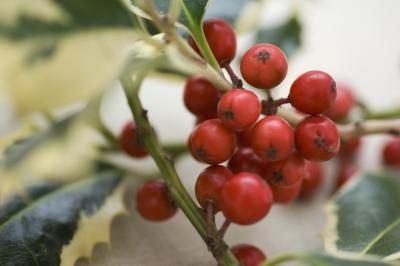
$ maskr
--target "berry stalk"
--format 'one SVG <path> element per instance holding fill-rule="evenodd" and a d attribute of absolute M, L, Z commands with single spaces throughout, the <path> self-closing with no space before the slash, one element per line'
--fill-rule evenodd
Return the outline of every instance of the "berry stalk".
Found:
<path fill-rule="evenodd" d="M 125 74 L 121 79 L 128 102 L 130 108 L 135 120 L 136 125 L 141 134 L 142 141 L 147 150 L 152 157 L 159 169 L 167 185 L 175 204 L 181 209 L 206 243 L 207 243 L 207 222 L 204 215 L 196 205 L 184 187 L 177 173 L 173 163 L 168 154 L 163 150 L 154 133 L 151 125 L 147 117 L 147 113 L 143 108 L 136 89 L 141 83 L 141 78 L 137 78 L 134 82 L 131 76 Z M 219 265 L 239 265 L 233 254 L 221 238 L 216 237 L 209 248 Z M 212 228 L 212 235 L 217 236 L 216 227 Z"/>

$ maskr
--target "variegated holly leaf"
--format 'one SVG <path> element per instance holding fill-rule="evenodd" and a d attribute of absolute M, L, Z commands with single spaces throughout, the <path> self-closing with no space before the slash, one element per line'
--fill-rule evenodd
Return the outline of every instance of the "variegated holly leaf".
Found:
<path fill-rule="evenodd" d="M 21 113 L 44 110 L 91 97 L 95 92 L 108 86 L 111 80 L 118 76 L 125 63 L 130 52 L 130 46 L 138 37 L 134 29 L 130 16 L 119 0 L 37 0 L 33 2 L 28 0 L 14 0 L 12 1 L 0 1 L 0 89 L 6 93 L 14 105 L 16 110 Z"/>
<path fill-rule="evenodd" d="M 98 157 L 99 151 L 99 147 L 105 143 L 104 139 L 94 127 L 90 127 L 89 122 L 82 117 L 83 111 L 79 117 L 75 115 L 62 120 L 53 124 L 47 129 L 35 132 L 28 136 L 18 139 L 12 144 L 5 148 L 0 165 L 0 205 L 8 196 L 16 193 L 23 194 L 26 187 L 44 180 L 54 180 L 58 181 L 69 182 L 74 180 L 89 172 L 92 168 L 93 164 Z"/>
<path fill-rule="evenodd" d="M 5 206 L 0 209 L 0 265 L 73 265 L 79 257 L 90 257 L 92 249 L 97 242 L 109 242 L 109 230 L 112 219 L 117 215 L 125 212 L 122 200 L 122 180 L 121 173 L 113 170 L 105 170 L 68 185 L 63 185 L 55 183 L 49 183 L 30 188 L 24 197 L 18 196 L 12 197 Z"/>
<path fill-rule="evenodd" d="M 371 254 L 385 257 L 385 260 L 393 260 L 400 259 L 400 182 L 399 173 L 390 175 L 380 174 L 361 174 L 352 182 L 343 188 L 328 204 L 326 210 L 328 218 L 327 226 L 324 236 L 326 249 L 331 252 L 344 251 L 365 254 Z"/>
<path fill-rule="evenodd" d="M 311 253 L 294 254 L 284 255 L 279 258 L 283 258 L 280 262 L 293 261 L 297 261 L 301 262 L 301 265 L 316 266 L 399 266 L 400 264 L 397 262 L 387 262 L 378 257 L 371 256 L 347 253 L 343 253 L 331 254 L 319 252 L 315 252 Z M 273 258 L 272 258 L 271 262 L 267 262 L 263 264 L 263 266 L 282 265 L 275 262 Z"/>

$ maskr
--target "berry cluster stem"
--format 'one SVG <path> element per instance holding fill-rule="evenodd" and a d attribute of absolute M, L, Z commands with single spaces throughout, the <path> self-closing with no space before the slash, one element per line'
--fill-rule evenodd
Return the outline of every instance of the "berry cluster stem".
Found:
<path fill-rule="evenodd" d="M 241 79 L 236 75 L 230 64 L 226 64 L 224 67 L 230 77 L 232 83 L 235 88 L 241 88 L 243 87 L 243 83 Z"/>
<path fill-rule="evenodd" d="M 142 78 L 138 77 L 135 82 L 129 74 L 126 74 L 121 77 L 121 82 L 123 86 L 129 106 L 134 117 L 137 128 L 144 132 L 141 136 L 144 145 L 155 162 L 169 189 L 171 195 L 175 203 L 184 213 L 203 239 L 207 243 L 208 239 L 207 226 L 207 222 L 204 215 L 194 202 L 184 187 L 177 173 L 173 163 L 168 154 L 164 152 L 153 131 L 146 112 L 143 108 L 136 89 L 140 86 Z M 221 238 L 216 237 L 214 243 L 209 248 L 219 265 L 239 265 L 232 252 L 226 248 L 227 246 Z M 213 235 L 218 235 L 215 227 L 211 229 Z"/>

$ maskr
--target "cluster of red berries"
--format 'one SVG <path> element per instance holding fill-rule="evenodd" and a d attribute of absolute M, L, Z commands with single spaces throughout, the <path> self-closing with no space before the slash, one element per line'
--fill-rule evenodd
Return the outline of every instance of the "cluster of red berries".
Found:
<path fill-rule="evenodd" d="M 276 100 L 270 99 L 260 100 L 256 94 L 242 87 L 242 82 L 237 82 L 229 65 L 236 53 L 236 38 L 234 32 L 228 23 L 219 19 L 211 19 L 204 22 L 203 29 L 210 48 L 221 67 L 226 69 L 234 85 L 232 89 L 226 92 L 220 91 L 204 78 L 195 76 L 188 79 L 184 89 L 184 103 L 188 110 L 197 117 L 197 124 L 188 140 L 188 148 L 195 159 L 210 165 L 201 172 L 197 179 L 195 187 L 196 198 L 202 207 L 215 213 L 221 211 L 228 221 L 242 225 L 250 225 L 259 221 L 267 215 L 273 203 L 288 203 L 299 197 L 309 198 L 321 184 L 323 177 L 320 162 L 329 160 L 339 153 L 342 162 L 351 161 L 360 143 L 359 139 L 343 142 L 339 152 L 340 144 L 339 134 L 334 122 L 339 122 L 347 117 L 354 104 L 354 98 L 349 89 L 340 85 L 336 89 L 336 83 L 330 75 L 321 71 L 309 71 L 299 76 L 292 84 L 287 98 Z M 271 44 L 264 43 L 255 45 L 248 50 L 241 59 L 240 72 L 247 83 L 259 89 L 270 90 L 282 82 L 286 75 L 288 66 L 286 56 L 279 48 Z M 173 216 L 177 209 L 170 196 L 164 181 L 148 181 L 138 189 L 136 197 L 137 210 L 144 218 L 154 221 L 163 221 Z M 121 133 L 120 142 L 122 149 L 131 156 L 138 158 L 148 155 L 141 144 L 139 135 L 133 123 L 128 123 Z M 237 245 L 231 249 L 244 266 L 257 265 L 266 258 L 262 251 L 250 245 Z M 284 118 L 275 114 L 278 105 L 290 103 L 292 107 L 304 115 L 304 119 L 293 128 Z M 400 138 L 396 138 L 385 146 L 384 157 L 386 164 L 400 166 Z M 337 181 L 338 188 L 356 171 L 352 164 L 345 164 Z M 189 37 L 189 43 L 195 51 L 200 52 L 193 38 Z M 227 162 L 225 166 L 220 164 Z"/>
<path fill-rule="evenodd" d="M 289 103 L 298 111 L 308 115 L 294 128 L 283 118 L 273 113 L 265 112 L 265 101 L 261 101 L 256 94 L 241 87 L 235 87 L 226 92 L 221 92 L 206 79 L 194 76 L 187 81 L 184 92 L 184 103 L 188 110 L 197 117 L 198 124 L 191 134 L 187 146 L 196 160 L 212 165 L 199 175 L 195 188 L 197 199 L 204 208 L 211 202 L 215 212 L 222 211 L 225 217 L 232 222 L 243 225 L 256 223 L 268 213 L 273 202 L 284 203 L 292 201 L 300 195 L 309 196 L 319 186 L 322 174 L 319 162 L 328 160 L 335 156 L 339 149 L 340 143 L 339 134 L 335 124 L 323 114 L 329 111 L 336 98 L 336 86 L 334 81 L 327 73 L 320 71 L 309 71 L 297 78 L 292 84 L 289 95 L 282 103 Z M 260 89 L 271 89 L 281 83 L 286 75 L 288 66 L 286 56 L 279 48 L 271 44 L 256 44 L 243 55 L 240 65 L 241 74 L 247 83 Z M 229 64 L 236 54 L 235 34 L 229 24 L 219 19 L 213 19 L 204 22 L 204 33 L 212 51 L 222 67 L 229 68 Z M 189 44 L 198 52 L 196 44 L 190 36 Z M 228 36 L 228 42 L 219 36 Z M 218 165 L 227 161 L 227 166 Z"/>

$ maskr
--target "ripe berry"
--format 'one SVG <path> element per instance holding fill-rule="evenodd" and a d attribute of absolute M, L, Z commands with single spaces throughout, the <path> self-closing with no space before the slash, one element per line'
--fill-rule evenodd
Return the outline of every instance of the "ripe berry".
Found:
<path fill-rule="evenodd" d="M 121 149 L 126 153 L 133 157 L 137 158 L 141 158 L 147 156 L 148 154 L 146 150 L 143 147 L 139 140 L 137 135 L 138 135 L 135 123 L 133 122 L 128 122 L 124 127 L 119 137 L 119 141 Z"/>
<path fill-rule="evenodd" d="M 286 57 L 280 48 L 274 45 L 266 43 L 261 43 L 253 46 L 244 54 L 240 63 L 240 70 L 243 77 L 249 84 L 257 88 L 268 89 L 275 87 L 283 81 L 287 73 L 288 66 Z"/>
<path fill-rule="evenodd" d="M 271 161 L 278 161 L 287 158 L 294 148 L 294 136 L 292 128 L 287 121 L 280 117 L 275 115 L 271 115 L 264 118 L 258 122 L 254 127 L 252 134 L 252 146 L 255 151 L 263 156 L 266 160 Z"/>
<path fill-rule="evenodd" d="M 273 193 L 274 202 L 277 203 L 285 204 L 293 201 L 298 198 L 299 195 L 301 191 L 301 182 L 291 187 L 282 187 L 271 184 L 270 186 Z"/>
<path fill-rule="evenodd" d="M 346 140 L 341 140 L 340 143 L 340 147 L 338 155 L 343 159 L 351 159 L 356 154 L 360 147 L 361 143 L 361 138 L 352 138 L 354 139 Z"/>
<path fill-rule="evenodd" d="M 156 221 L 163 221 L 171 217 L 176 213 L 177 209 L 170 197 L 165 182 L 160 180 L 154 180 L 152 181 L 148 181 L 139 188 L 136 193 L 136 208 L 141 216 L 147 220 Z"/>
<path fill-rule="evenodd" d="M 215 117 L 216 112 L 217 108 L 218 98 L 219 100 L 218 90 L 207 80 L 203 78 L 194 76 L 188 79 L 185 86 L 184 91 L 184 103 L 186 107 L 189 111 L 197 116 L 201 116 L 207 118 Z"/>
<path fill-rule="evenodd" d="M 345 163 L 347 164 L 342 165 L 339 171 L 336 179 L 335 190 L 336 191 L 340 188 L 351 179 L 354 175 L 359 169 L 355 164 L 349 163 Z"/>
<path fill-rule="evenodd" d="M 297 154 L 294 154 L 283 160 L 275 162 L 270 162 L 267 166 L 265 170 L 265 177 L 269 184 L 276 186 L 285 188 L 290 187 L 297 185 L 303 181 L 305 174 L 305 161 L 302 157 Z"/>
<path fill-rule="evenodd" d="M 209 19 L 203 22 L 203 30 L 209 46 L 220 66 L 224 66 L 225 64 L 229 64 L 235 56 L 236 52 L 236 38 L 235 33 L 231 26 L 228 23 L 221 19 Z M 191 35 L 188 40 L 189 45 L 201 56 L 200 50 Z"/>
<path fill-rule="evenodd" d="M 240 89 L 232 89 L 224 94 L 220 100 L 217 106 L 218 116 L 221 120 L 225 126 L 233 130 L 242 130 L 254 124 L 257 120 L 261 112 L 261 104 L 256 94 L 248 90 Z"/>
<path fill-rule="evenodd" d="M 222 123 L 219 119 L 211 119 L 203 122 L 198 125 L 194 130 L 191 135 L 189 148 L 194 157 L 200 161 L 210 164 L 218 164 L 223 162 L 227 160 L 232 156 L 236 146 L 236 136 L 234 132 L 224 127 Z"/>
<path fill-rule="evenodd" d="M 332 105 L 331 106 L 325 114 L 327 116 L 334 121 L 340 121 L 346 118 L 354 105 L 354 97 L 350 89 L 344 85 L 341 84 L 337 86 L 337 93 L 336 98 Z"/>
<path fill-rule="evenodd" d="M 290 89 L 289 98 L 291 105 L 296 109 L 301 112 L 308 114 L 320 114 L 328 110 L 331 106 L 335 100 L 336 96 L 336 87 L 335 82 L 330 75 L 324 72 L 320 71 L 310 71 L 303 74 L 296 79 L 293 83 Z"/>
<path fill-rule="evenodd" d="M 242 225 L 247 225 L 255 223 L 261 220 L 269 211 L 273 201 L 271 189 L 269 187 L 258 175 L 247 172 L 242 172 L 235 175 L 228 180 L 222 190 L 220 200 L 220 207 L 225 217 L 232 222 Z"/>
<path fill-rule="evenodd" d="M 383 151 L 383 163 L 387 166 L 392 166 L 399 167 L 400 165 L 400 137 L 393 137 L 384 144 Z"/>
<path fill-rule="evenodd" d="M 323 173 L 321 164 L 316 162 L 306 161 L 306 170 L 304 179 L 302 183 L 301 190 L 301 197 L 303 198 L 307 198 L 311 197 L 320 186 L 321 186 L 323 178 Z"/>
<path fill-rule="evenodd" d="M 231 250 L 242 266 L 257 266 L 261 265 L 262 262 L 266 261 L 266 257 L 264 253 L 261 250 L 254 246 L 246 244 L 240 244 L 232 247 Z"/>
<path fill-rule="evenodd" d="M 243 147 L 250 147 L 251 145 L 252 133 L 254 126 L 255 125 L 248 127 L 245 129 L 236 133 L 237 136 L 238 146 Z"/>
<path fill-rule="evenodd" d="M 234 154 L 228 162 L 228 168 L 234 173 L 247 172 L 251 172 L 256 174 L 260 176 L 264 176 L 264 168 L 266 163 L 259 155 L 255 153 L 253 149 L 249 147 L 244 147 L 236 150 Z"/>
<path fill-rule="evenodd" d="M 218 200 L 220 196 L 221 191 L 224 186 L 226 182 L 233 174 L 228 168 L 223 166 L 217 165 L 213 165 L 203 170 L 198 177 L 195 186 L 195 191 L 196 197 L 198 201 L 203 208 L 206 208 L 208 202 L 212 202 L 214 206 L 214 210 L 215 212 L 219 211 L 219 205 Z"/>
<path fill-rule="evenodd" d="M 325 117 L 321 116 L 309 116 L 301 121 L 297 126 L 295 133 L 295 140 L 297 149 L 300 154 L 306 159 L 312 161 L 326 161 L 330 159 L 336 155 L 339 149 L 340 145 L 339 133 L 337 129 L 335 124 L 329 119 Z"/>

